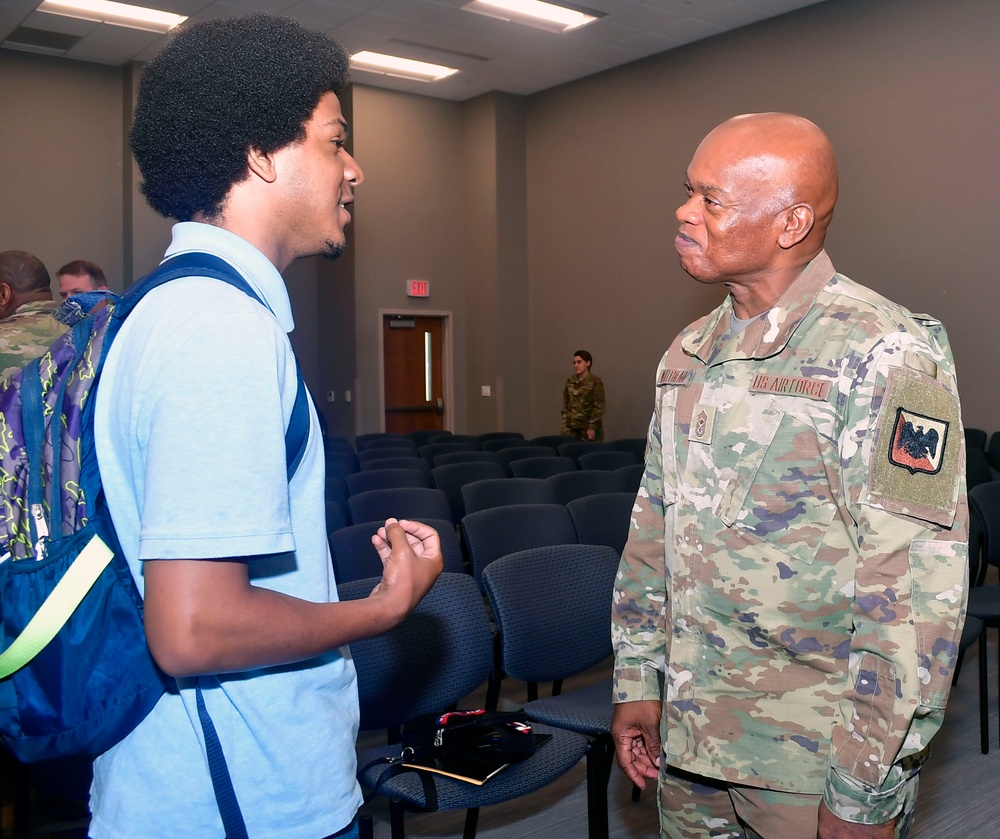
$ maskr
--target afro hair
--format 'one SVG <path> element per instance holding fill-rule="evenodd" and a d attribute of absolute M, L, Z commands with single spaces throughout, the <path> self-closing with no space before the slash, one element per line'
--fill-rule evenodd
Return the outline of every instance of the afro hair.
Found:
<path fill-rule="evenodd" d="M 146 67 L 141 79 L 129 141 L 143 180 L 140 188 L 152 208 L 163 215 L 187 222 L 199 213 L 210 219 L 217 217 L 232 186 L 248 175 L 247 154 L 251 148 L 269 154 L 305 137 L 304 126 L 325 92 L 339 93 L 347 82 L 348 58 L 342 47 L 320 32 L 310 30 L 287 18 L 257 14 L 248 16 L 204 21 L 182 26 L 172 40 Z"/>

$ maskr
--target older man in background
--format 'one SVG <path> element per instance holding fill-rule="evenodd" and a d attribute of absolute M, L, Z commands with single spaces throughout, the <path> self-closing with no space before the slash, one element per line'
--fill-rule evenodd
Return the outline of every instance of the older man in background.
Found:
<path fill-rule="evenodd" d="M 58 305 L 53 298 L 50 275 L 42 262 L 33 255 L 23 251 L 11 250 L 0 253 L 0 379 L 4 379 L 28 362 L 42 355 L 57 338 L 67 331 L 67 326 L 53 317 Z"/>

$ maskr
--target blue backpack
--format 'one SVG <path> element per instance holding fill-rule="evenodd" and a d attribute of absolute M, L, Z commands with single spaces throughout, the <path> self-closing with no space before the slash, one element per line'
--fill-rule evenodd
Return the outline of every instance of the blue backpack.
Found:
<path fill-rule="evenodd" d="M 246 282 L 223 260 L 201 252 L 173 256 L 125 292 L 77 323 L 44 354 L 0 384 L 0 483 L 3 491 L 0 512 L 0 612 L 3 651 L 0 655 L 0 739 L 21 762 L 30 762 L 77 755 L 98 756 L 126 736 L 150 712 L 171 680 L 157 668 L 145 643 L 142 601 L 116 535 L 101 485 L 94 440 L 95 393 L 108 351 L 124 320 L 148 291 L 181 276 L 207 276 L 229 283 L 261 302 Z M 199 688 L 197 698 L 215 791 L 229 839 L 246 835 L 222 752 Z M 295 404 L 285 439 L 288 477 L 295 473 L 309 435 L 308 399 L 300 373 Z"/>

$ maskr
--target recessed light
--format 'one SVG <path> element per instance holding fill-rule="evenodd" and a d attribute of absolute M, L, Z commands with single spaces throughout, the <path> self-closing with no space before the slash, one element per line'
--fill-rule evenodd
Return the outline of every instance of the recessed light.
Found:
<path fill-rule="evenodd" d="M 43 0 L 37 11 L 80 19 L 161 33 L 167 33 L 186 20 L 186 16 L 161 11 L 153 9 L 105 0 Z"/>
<path fill-rule="evenodd" d="M 601 15 L 597 13 L 589 13 L 540 0 L 473 0 L 460 8 L 468 11 L 508 21 L 520 23 L 556 32 L 562 32 L 574 29 L 598 19 Z"/>
<path fill-rule="evenodd" d="M 436 64 L 382 54 L 370 51 L 362 51 L 352 55 L 350 61 L 352 69 L 372 72 L 412 80 L 428 82 L 442 79 L 457 73 L 458 69 Z"/>

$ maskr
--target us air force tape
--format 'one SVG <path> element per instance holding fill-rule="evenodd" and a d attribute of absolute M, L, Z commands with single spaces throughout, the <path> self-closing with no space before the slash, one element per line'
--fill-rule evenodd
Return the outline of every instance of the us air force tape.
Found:
<path fill-rule="evenodd" d="M 872 459 L 869 487 L 872 502 L 888 511 L 911 516 L 947 527 L 952 525 L 956 509 L 962 445 L 957 399 L 950 391 L 924 372 L 905 368 L 892 368 L 889 373 L 887 385 L 877 423 L 875 450 Z"/>

